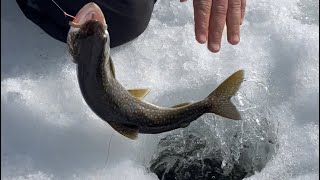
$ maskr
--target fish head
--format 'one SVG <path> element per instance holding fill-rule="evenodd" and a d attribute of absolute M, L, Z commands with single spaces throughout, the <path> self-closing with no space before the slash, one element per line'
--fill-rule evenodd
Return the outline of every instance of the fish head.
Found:
<path fill-rule="evenodd" d="M 72 61 L 79 64 L 79 59 L 88 59 L 87 55 L 94 54 L 99 54 L 103 52 L 108 55 L 110 50 L 110 39 L 105 18 L 103 13 L 97 4 L 93 3 L 89 3 L 82 7 L 76 15 L 74 20 L 68 24 L 71 26 L 68 33 L 67 42 L 69 49 L 69 51 L 72 57 Z M 93 50 L 95 52 L 89 52 Z"/>

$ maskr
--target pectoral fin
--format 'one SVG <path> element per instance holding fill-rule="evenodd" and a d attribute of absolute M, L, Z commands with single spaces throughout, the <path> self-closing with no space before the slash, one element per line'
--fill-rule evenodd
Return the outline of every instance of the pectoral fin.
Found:
<path fill-rule="evenodd" d="M 186 103 L 182 103 L 171 107 L 174 108 L 186 106 L 192 104 L 191 102 L 184 102 Z"/>
<path fill-rule="evenodd" d="M 141 100 L 148 94 L 150 90 L 148 89 L 129 89 L 128 92 L 133 96 L 140 100 Z"/>
<path fill-rule="evenodd" d="M 138 128 L 134 127 L 135 126 L 130 126 L 121 124 L 113 123 L 108 122 L 111 127 L 119 133 L 128 138 L 133 140 L 137 139 L 138 133 L 139 132 Z"/>

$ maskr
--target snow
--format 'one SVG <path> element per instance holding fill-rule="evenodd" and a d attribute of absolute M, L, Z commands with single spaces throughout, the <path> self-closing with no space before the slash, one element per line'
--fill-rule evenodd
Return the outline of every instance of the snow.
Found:
<path fill-rule="evenodd" d="M 236 123 L 249 126 L 242 131 L 249 133 L 247 137 L 258 137 L 257 130 L 268 131 L 267 126 L 259 125 L 265 117 L 277 127 L 275 133 L 279 147 L 263 170 L 246 179 L 319 179 L 319 30 L 319 1 L 306 0 L 248 1 L 245 21 L 241 28 L 241 42 L 236 46 L 229 45 L 224 38 L 221 51 L 216 54 L 210 53 L 204 45 L 198 44 L 194 37 L 192 1 L 181 3 L 176 0 L 158 0 L 149 26 L 141 36 L 133 41 L 111 50 L 115 65 L 117 79 L 127 88 L 150 88 L 151 92 L 144 100 L 158 105 L 169 106 L 187 101 L 196 101 L 203 98 L 228 76 L 239 69 L 245 69 L 246 81 L 235 100 L 245 117 L 244 122 Z M 146 169 L 161 137 L 172 132 L 155 135 L 139 135 L 138 141 L 131 141 L 118 134 L 106 123 L 98 118 L 84 102 L 77 83 L 76 66 L 71 62 L 66 45 L 51 38 L 25 17 L 19 9 L 15 1 L 1 1 L 1 152 L 1 179 L 123 179 L 142 180 L 159 179 Z M 218 133 L 228 145 L 227 131 L 215 132 L 220 128 L 226 127 L 222 118 L 214 120 L 216 128 L 211 128 L 211 133 Z M 211 116 L 205 116 L 203 122 L 212 127 Z M 200 123 L 194 122 L 190 128 L 202 131 Z"/>

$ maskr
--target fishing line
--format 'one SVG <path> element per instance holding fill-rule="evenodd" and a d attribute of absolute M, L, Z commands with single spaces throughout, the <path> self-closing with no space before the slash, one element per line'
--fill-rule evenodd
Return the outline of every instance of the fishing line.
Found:
<path fill-rule="evenodd" d="M 107 157 L 104 168 L 102 169 L 105 169 L 107 165 L 109 157 L 110 147 L 111 141 L 114 134 L 114 131 L 112 131 L 111 137 L 110 137 L 108 145 Z"/>
<path fill-rule="evenodd" d="M 74 19 L 75 19 L 77 18 L 65 12 L 54 0 L 50 0 L 64 13 L 65 17 L 68 16 Z"/>
<path fill-rule="evenodd" d="M 108 163 L 109 156 L 110 152 L 110 146 L 112 138 L 114 134 L 114 132 L 112 129 L 112 133 L 109 140 L 108 145 L 107 158 L 105 162 L 105 164 L 101 171 L 98 172 L 98 173 L 101 177 L 101 173 L 103 173 L 103 171 L 106 167 Z"/>

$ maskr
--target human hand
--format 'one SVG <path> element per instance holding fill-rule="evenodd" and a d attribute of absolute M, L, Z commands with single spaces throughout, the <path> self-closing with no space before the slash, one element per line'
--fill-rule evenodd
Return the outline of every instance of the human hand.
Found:
<path fill-rule="evenodd" d="M 193 0 L 194 13 L 195 29 L 195 35 L 198 42 L 202 44 L 208 41 L 208 49 L 212 52 L 219 52 L 221 47 L 221 40 L 223 31 L 226 23 L 227 29 L 227 39 L 230 44 L 235 45 L 239 43 L 240 39 L 240 26 L 243 20 L 245 12 L 246 0 Z M 180 0 L 180 2 L 184 2 L 188 0 Z"/>

